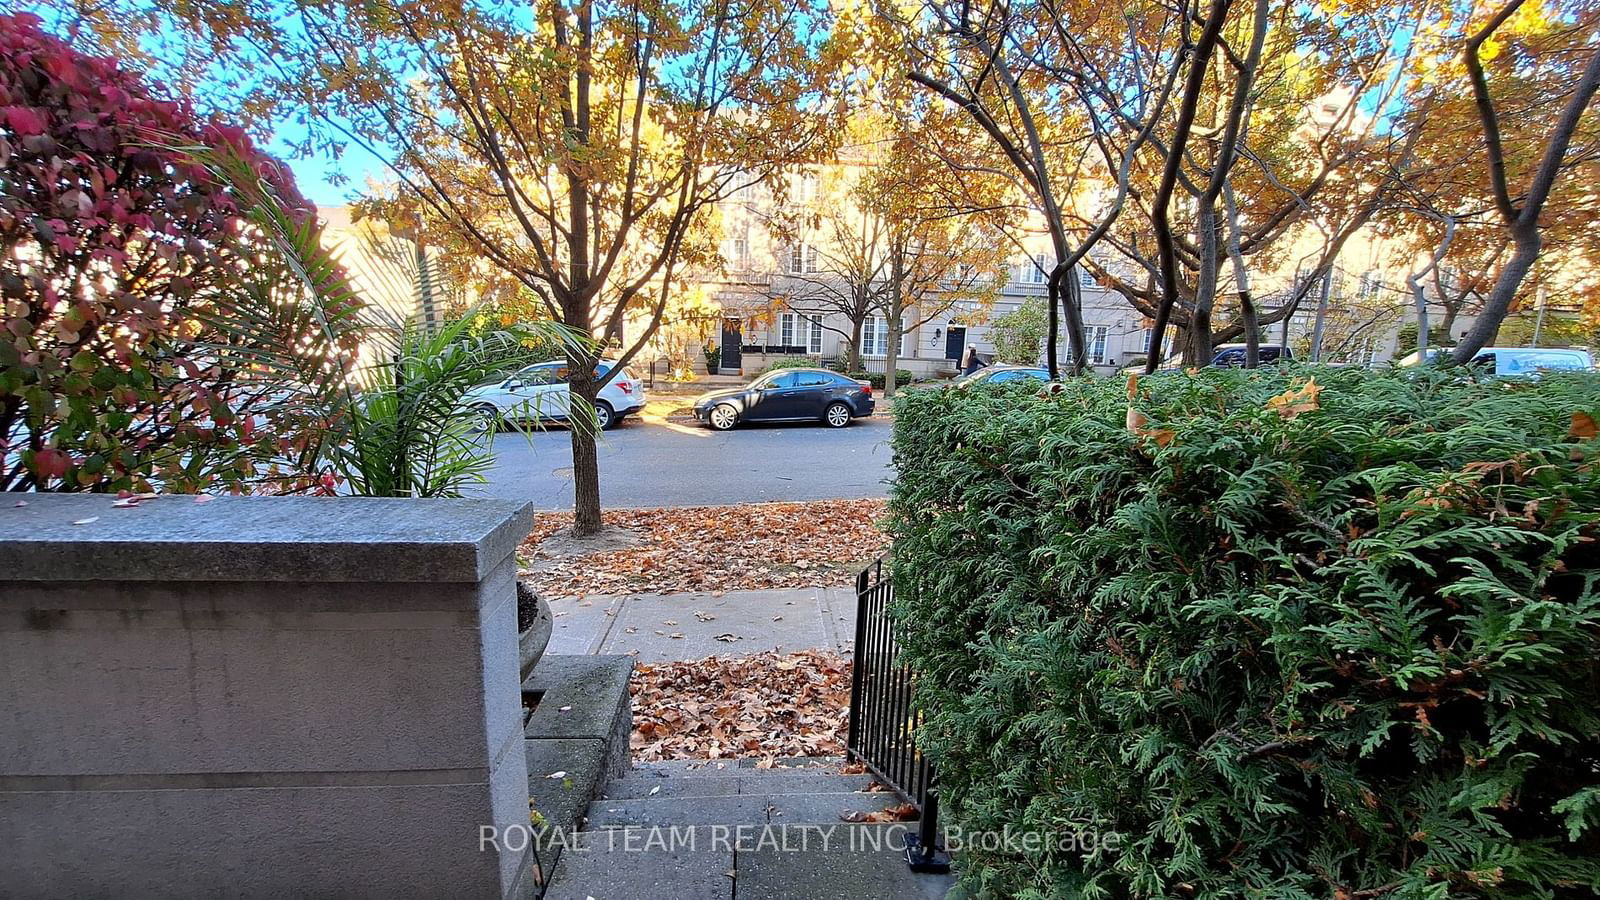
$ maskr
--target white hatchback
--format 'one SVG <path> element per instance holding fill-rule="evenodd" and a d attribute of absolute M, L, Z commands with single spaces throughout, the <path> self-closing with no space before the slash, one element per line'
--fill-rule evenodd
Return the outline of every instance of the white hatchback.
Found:
<path fill-rule="evenodd" d="M 510 421 L 566 420 L 571 410 L 566 362 L 552 361 L 526 367 L 500 382 L 478 386 L 467 394 L 462 402 L 485 414 Z M 595 416 L 601 429 L 611 429 L 629 415 L 645 408 L 646 400 L 643 384 L 631 369 L 625 367 L 601 388 L 595 406 Z M 615 366 L 615 362 L 601 361 L 596 368 L 596 377 L 604 377 Z"/>

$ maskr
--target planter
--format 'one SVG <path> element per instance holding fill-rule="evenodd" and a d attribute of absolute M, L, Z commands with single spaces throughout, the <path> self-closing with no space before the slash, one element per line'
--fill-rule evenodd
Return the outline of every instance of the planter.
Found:
<path fill-rule="evenodd" d="M 518 581 L 517 586 L 519 641 L 520 683 L 525 682 L 547 647 L 552 632 L 552 615 L 547 603 L 524 582 Z"/>
<path fill-rule="evenodd" d="M 708 375 L 715 375 L 719 374 L 719 366 L 715 365 L 707 365 L 706 369 Z"/>

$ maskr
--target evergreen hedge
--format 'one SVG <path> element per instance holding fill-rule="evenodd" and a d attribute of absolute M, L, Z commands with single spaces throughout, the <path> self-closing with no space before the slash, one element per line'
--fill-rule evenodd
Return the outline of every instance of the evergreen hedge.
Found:
<path fill-rule="evenodd" d="M 1434 369 L 1385 374 L 1331 369 L 1293 373 L 1213 370 L 1146 377 L 1131 405 L 1125 379 L 1071 381 L 1045 396 L 1019 387 L 911 392 L 898 401 L 893 448 L 900 473 L 890 503 L 898 618 L 927 721 L 919 736 L 940 767 L 942 816 L 964 831 L 1079 835 L 1042 851 L 972 841 L 957 858 L 964 885 L 982 897 L 1364 897 L 1593 896 L 1600 885 L 1600 559 L 1596 550 L 1600 449 L 1589 414 L 1600 414 L 1600 391 L 1590 375 L 1479 383 Z"/>

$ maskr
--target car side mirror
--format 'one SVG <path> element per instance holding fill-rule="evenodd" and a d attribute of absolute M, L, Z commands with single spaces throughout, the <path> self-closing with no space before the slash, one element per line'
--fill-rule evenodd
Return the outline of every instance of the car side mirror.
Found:
<path fill-rule="evenodd" d="M 513 379 L 514 380 L 509 380 L 503 384 L 503 389 L 508 390 L 518 390 L 525 386 L 521 381 Z"/>

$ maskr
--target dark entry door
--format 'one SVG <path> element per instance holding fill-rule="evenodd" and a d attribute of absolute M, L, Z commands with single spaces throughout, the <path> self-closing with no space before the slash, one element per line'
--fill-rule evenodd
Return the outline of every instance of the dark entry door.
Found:
<path fill-rule="evenodd" d="M 742 366 L 742 350 L 741 319 L 734 317 L 723 318 L 722 328 L 721 353 L 719 361 L 720 368 L 725 371 L 738 371 Z"/>
<path fill-rule="evenodd" d="M 965 327 L 955 326 L 950 326 L 947 331 L 946 338 L 946 359 L 960 361 L 965 348 Z"/>

